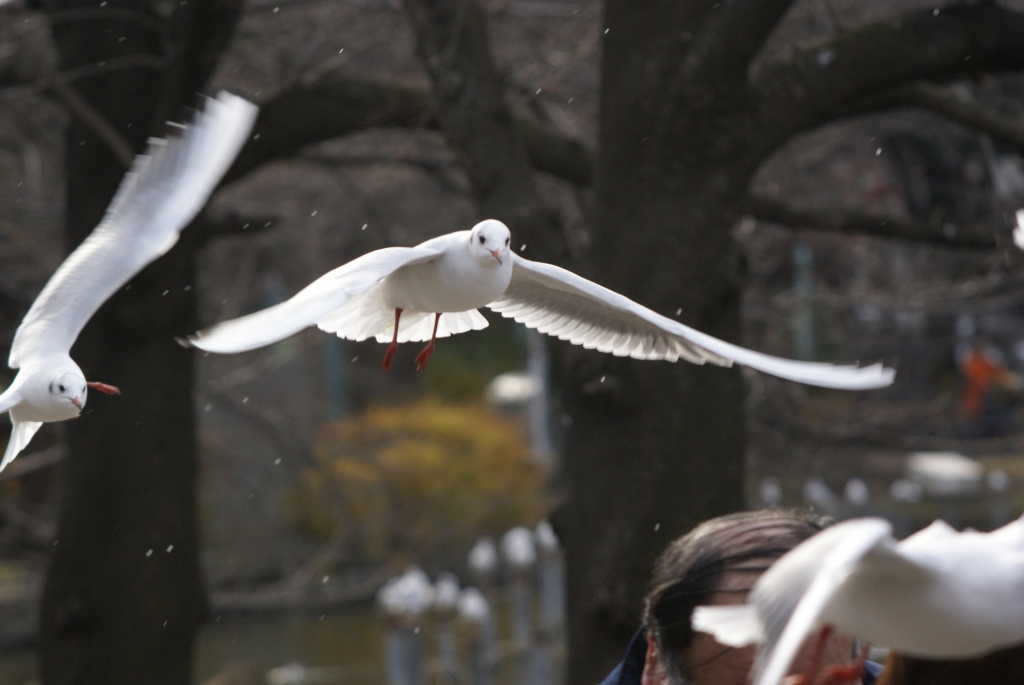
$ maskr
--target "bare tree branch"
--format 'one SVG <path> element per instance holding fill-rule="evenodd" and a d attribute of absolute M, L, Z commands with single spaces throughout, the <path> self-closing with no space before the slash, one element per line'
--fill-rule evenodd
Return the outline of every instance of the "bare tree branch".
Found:
<path fill-rule="evenodd" d="M 969 72 L 1024 69 L 1024 14 L 989 3 L 945 6 L 939 10 L 925 9 L 905 14 L 896 21 L 877 22 L 824 39 L 798 44 L 766 63 L 752 78 L 752 89 L 756 96 L 759 127 L 764 134 L 761 148 L 765 157 L 795 134 L 818 126 L 851 112 L 859 112 L 874 101 L 877 107 L 892 106 L 882 100 L 871 100 L 886 91 L 923 80 L 948 80 Z"/>
<path fill-rule="evenodd" d="M 953 246 L 979 248 L 996 248 L 995 233 L 990 226 L 980 225 L 965 226 L 935 225 L 906 218 L 882 217 L 859 212 L 841 211 L 827 213 L 798 209 L 787 205 L 774 198 L 759 195 L 748 198 L 746 208 L 749 214 L 759 220 L 786 225 L 795 228 L 811 228 L 831 231 L 860 233 Z"/>
<path fill-rule="evenodd" d="M 126 169 L 130 169 L 135 152 L 120 133 L 68 83 L 61 79 L 54 79 L 51 88 L 77 117 L 107 146 L 120 164 Z"/>
<path fill-rule="evenodd" d="M 898 88 L 870 99 L 864 103 L 865 109 L 876 109 L 889 106 L 919 106 L 935 111 L 955 121 L 985 133 L 1002 142 L 1019 150 L 1024 150 L 1024 121 L 1002 113 L 978 101 L 969 91 L 949 86 L 944 86 L 924 81 L 920 81 L 913 84 Z"/>
<path fill-rule="evenodd" d="M 268 161 L 292 156 L 305 146 L 371 127 L 438 127 L 438 122 L 431 109 L 429 90 L 421 86 L 397 81 L 373 81 L 356 79 L 329 69 L 300 83 L 263 104 L 251 139 L 225 177 L 225 184 L 234 181 Z M 517 130 L 524 142 L 530 163 L 534 168 L 581 185 L 588 185 L 593 178 L 594 154 L 584 143 L 563 134 L 555 128 L 524 112 L 515 112 L 511 116 Z"/>

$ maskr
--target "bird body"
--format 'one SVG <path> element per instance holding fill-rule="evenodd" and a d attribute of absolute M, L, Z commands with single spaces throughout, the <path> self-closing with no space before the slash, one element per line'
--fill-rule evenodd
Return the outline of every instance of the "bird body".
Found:
<path fill-rule="evenodd" d="M 217 324 L 180 342 L 209 352 L 235 353 L 254 349 L 278 341 L 312 325 L 346 339 L 360 341 L 372 337 L 390 343 L 383 366 L 388 371 L 398 343 L 430 340 L 416 361 L 421 371 L 432 353 L 435 339 L 486 327 L 488 322 L 476 309 L 485 306 L 526 326 L 586 348 L 639 359 L 687 360 L 693 363 L 730 366 L 734 361 L 786 379 L 825 387 L 861 389 L 889 386 L 895 371 L 879 364 L 863 367 L 791 361 L 748 350 L 703 334 L 559 267 L 523 259 L 510 251 L 510 231 L 500 220 L 484 220 L 471 229 L 440 236 L 411 248 L 391 247 L 369 253 L 322 276 L 287 301 L 251 315 Z"/>
<path fill-rule="evenodd" d="M 476 258 L 472 249 L 470 231 L 458 231 L 423 243 L 424 248 L 437 248 L 440 252 L 437 259 L 401 267 L 383 278 L 381 284 L 384 303 L 389 310 L 399 308 L 410 313 L 453 313 L 479 309 L 496 300 L 508 287 L 512 274 L 512 259 L 506 259 L 500 264 L 488 254 L 481 259 Z"/>
<path fill-rule="evenodd" d="M 1024 517 L 992 533 L 958 532 L 940 521 L 898 543 L 892 536 L 890 523 L 881 519 L 870 518 L 847 521 L 828 528 L 782 557 L 755 583 L 748 604 L 728 607 L 697 607 L 693 617 L 694 629 L 712 633 L 718 642 L 736 647 L 761 642 L 752 680 L 757 685 L 774 685 L 782 680 L 794 656 L 809 635 L 824 625 L 911 657 L 938 659 L 971 658 L 1024 640 Z"/>
<path fill-rule="evenodd" d="M 9 366 L 19 371 L 10 385 L 0 396 L 0 413 L 8 411 L 14 426 L 0 467 L 1 471 L 28 443 L 42 423 L 77 418 L 85 405 L 89 388 L 110 394 L 119 394 L 117 387 L 89 381 L 68 354 L 78 335 L 97 309 L 136 273 L 169 250 L 177 241 L 180 231 L 197 215 L 248 137 L 257 111 L 255 106 L 225 92 L 207 103 L 205 111 L 174 141 L 151 139 L 146 154 L 138 156 L 125 176 L 101 223 L 53 274 L 18 327 L 11 346 Z"/>

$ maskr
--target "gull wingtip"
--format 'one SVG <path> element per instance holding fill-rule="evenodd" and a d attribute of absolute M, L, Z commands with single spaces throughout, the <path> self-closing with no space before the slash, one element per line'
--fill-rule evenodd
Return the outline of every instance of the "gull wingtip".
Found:
<path fill-rule="evenodd" d="M 192 348 L 196 346 L 192 343 L 195 339 L 195 335 L 191 335 L 193 336 L 183 337 L 175 336 L 174 339 L 179 345 L 185 348 Z"/>

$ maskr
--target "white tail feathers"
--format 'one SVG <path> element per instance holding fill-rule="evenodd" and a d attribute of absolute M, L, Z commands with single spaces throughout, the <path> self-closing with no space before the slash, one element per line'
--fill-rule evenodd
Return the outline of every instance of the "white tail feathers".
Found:
<path fill-rule="evenodd" d="M 691 620 L 693 630 L 710 634 L 722 645 L 732 647 L 742 647 L 763 642 L 765 637 L 763 624 L 757 614 L 756 607 L 751 604 L 742 604 L 738 605 L 710 606 L 699 606 L 695 608 Z"/>

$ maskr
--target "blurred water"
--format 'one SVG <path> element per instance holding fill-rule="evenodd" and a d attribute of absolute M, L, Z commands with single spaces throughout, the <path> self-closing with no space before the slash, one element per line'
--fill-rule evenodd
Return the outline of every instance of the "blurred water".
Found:
<path fill-rule="evenodd" d="M 264 672 L 295 662 L 311 667 L 321 667 L 329 682 L 356 685 L 383 685 L 382 649 L 383 639 L 381 623 L 370 602 L 332 613 L 278 612 L 255 614 L 214 616 L 201 632 L 197 643 L 194 667 L 194 682 L 200 684 L 228 668 L 247 665 Z M 36 650 L 0 653 L 0 685 L 28 685 L 37 675 Z"/>
<path fill-rule="evenodd" d="M 381 623 L 372 603 L 364 603 L 333 613 L 281 612 L 214 617 L 200 634 L 195 655 L 195 683 L 201 683 L 227 668 L 242 663 L 250 664 L 264 671 L 295 662 L 311 667 L 332 667 L 333 682 L 372 685 L 383 685 L 383 636 Z"/>

